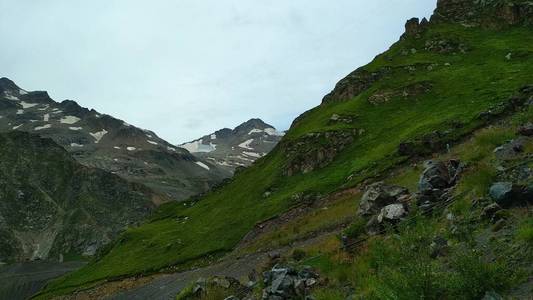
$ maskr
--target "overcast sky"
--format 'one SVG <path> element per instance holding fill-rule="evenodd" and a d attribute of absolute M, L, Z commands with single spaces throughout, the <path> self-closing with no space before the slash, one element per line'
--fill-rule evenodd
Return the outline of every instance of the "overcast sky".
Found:
<path fill-rule="evenodd" d="M 319 104 L 323 96 L 332 89 L 337 81 L 356 68 L 368 62 L 398 39 L 408 18 L 430 16 L 436 0 L 141 0 L 0 0 L 0 77 L 8 77 L 26 90 L 47 90 L 56 101 L 71 99 L 86 107 L 115 116 L 137 126 L 153 130 L 162 137 L 174 143 L 189 141 L 224 127 L 233 127 L 253 117 L 258 117 L 282 130 L 287 129 L 293 119 L 303 112 Z"/>

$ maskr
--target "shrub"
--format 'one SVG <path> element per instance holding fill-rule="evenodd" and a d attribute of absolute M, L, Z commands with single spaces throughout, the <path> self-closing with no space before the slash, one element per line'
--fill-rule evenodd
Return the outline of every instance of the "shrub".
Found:
<path fill-rule="evenodd" d="M 349 227 L 344 230 L 344 235 L 351 239 L 356 239 L 360 237 L 367 232 L 365 228 L 366 226 L 366 221 L 362 218 L 358 217 Z"/>

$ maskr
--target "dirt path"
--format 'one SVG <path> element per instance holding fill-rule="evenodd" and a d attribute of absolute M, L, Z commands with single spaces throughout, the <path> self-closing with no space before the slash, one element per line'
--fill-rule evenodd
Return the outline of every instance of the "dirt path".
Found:
<path fill-rule="evenodd" d="M 202 277 L 205 278 L 215 276 L 227 276 L 239 279 L 245 278 L 255 269 L 259 266 L 266 265 L 270 260 L 269 255 L 275 253 L 286 253 L 295 247 L 299 247 L 316 243 L 336 233 L 337 232 L 330 232 L 295 244 L 291 246 L 267 252 L 254 253 L 243 257 L 235 257 L 231 254 L 222 261 L 207 267 L 179 273 L 160 275 L 154 276 L 152 280 L 134 288 L 120 291 L 119 290 L 103 298 L 116 300 L 137 299 L 166 300 L 175 299 L 176 295 L 184 288 L 191 283 Z M 95 299 L 103 297 L 96 290 L 92 293 L 83 295 L 78 295 L 76 299 Z M 101 287 L 102 291 L 106 289 Z"/>

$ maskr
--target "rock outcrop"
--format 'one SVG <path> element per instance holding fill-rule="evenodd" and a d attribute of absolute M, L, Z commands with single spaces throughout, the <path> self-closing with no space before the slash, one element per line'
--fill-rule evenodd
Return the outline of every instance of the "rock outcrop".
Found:
<path fill-rule="evenodd" d="M 296 140 L 285 141 L 281 146 L 287 158 L 287 162 L 283 173 L 288 176 L 292 176 L 296 174 L 305 174 L 328 165 L 333 161 L 338 154 L 356 140 L 357 137 L 364 134 L 364 129 L 354 129 L 350 130 L 344 130 L 310 133 Z"/>
<path fill-rule="evenodd" d="M 308 293 L 309 289 L 317 284 L 319 276 L 309 267 L 304 267 L 304 269 L 299 272 L 291 267 L 275 266 L 269 271 L 263 273 L 263 279 L 265 287 L 263 291 L 262 300 L 269 300 L 297 299 L 305 297 Z"/>
<path fill-rule="evenodd" d="M 431 22 L 449 22 L 460 23 L 469 26 L 480 26 L 492 28 L 500 28 L 504 26 L 525 25 L 533 25 L 533 3 L 528 1 L 484 0 L 439 0 L 437 3 L 437 8 L 431 18 Z"/>

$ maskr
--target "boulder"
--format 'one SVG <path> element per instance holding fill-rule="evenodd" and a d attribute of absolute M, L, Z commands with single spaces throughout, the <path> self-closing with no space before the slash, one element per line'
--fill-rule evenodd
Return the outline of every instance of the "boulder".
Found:
<path fill-rule="evenodd" d="M 263 279 L 265 286 L 263 293 L 262 299 L 266 300 L 299 299 L 306 295 L 310 287 L 316 285 L 318 282 L 318 276 L 310 267 L 306 267 L 301 271 L 299 272 L 289 267 L 276 266 L 269 271 L 263 273 Z"/>
<path fill-rule="evenodd" d="M 494 149 L 494 153 L 497 159 L 504 160 L 512 160 L 517 158 L 523 153 L 524 149 L 525 139 L 523 138 L 517 138 L 519 139 L 512 140 L 506 143 L 505 144 Z"/>
<path fill-rule="evenodd" d="M 362 198 L 360 202 L 358 214 L 363 215 L 370 215 L 380 213 L 382 208 L 388 205 L 392 204 L 399 203 L 402 198 L 409 196 L 409 192 L 406 188 L 392 185 L 388 185 L 383 182 L 377 182 L 368 186 L 368 187 Z"/>
<path fill-rule="evenodd" d="M 407 211 L 404 206 L 405 205 L 398 203 L 394 203 L 396 204 L 392 204 L 388 205 L 381 209 L 381 211 L 377 218 L 378 222 L 381 223 L 385 221 L 393 222 L 401 220 L 401 219 L 407 215 Z"/>
<path fill-rule="evenodd" d="M 430 160 L 424 164 L 425 168 L 419 180 L 418 187 L 419 191 L 417 195 L 417 202 L 422 209 L 426 210 L 430 210 L 433 205 L 432 203 L 448 199 L 450 195 L 450 189 L 454 186 L 463 167 L 461 163 L 457 160 L 451 160 L 444 162 Z"/>
<path fill-rule="evenodd" d="M 494 201 L 499 205 L 504 208 L 523 205 L 527 202 L 533 202 L 533 185 L 526 186 L 522 185 L 515 184 L 511 182 L 497 182 L 492 185 L 489 190 L 489 194 Z"/>
<path fill-rule="evenodd" d="M 511 202 L 512 202 L 513 194 L 513 183 L 509 182 L 497 182 L 490 187 L 489 194 L 491 198 L 495 200 L 497 204 L 503 206 L 508 207 Z"/>

